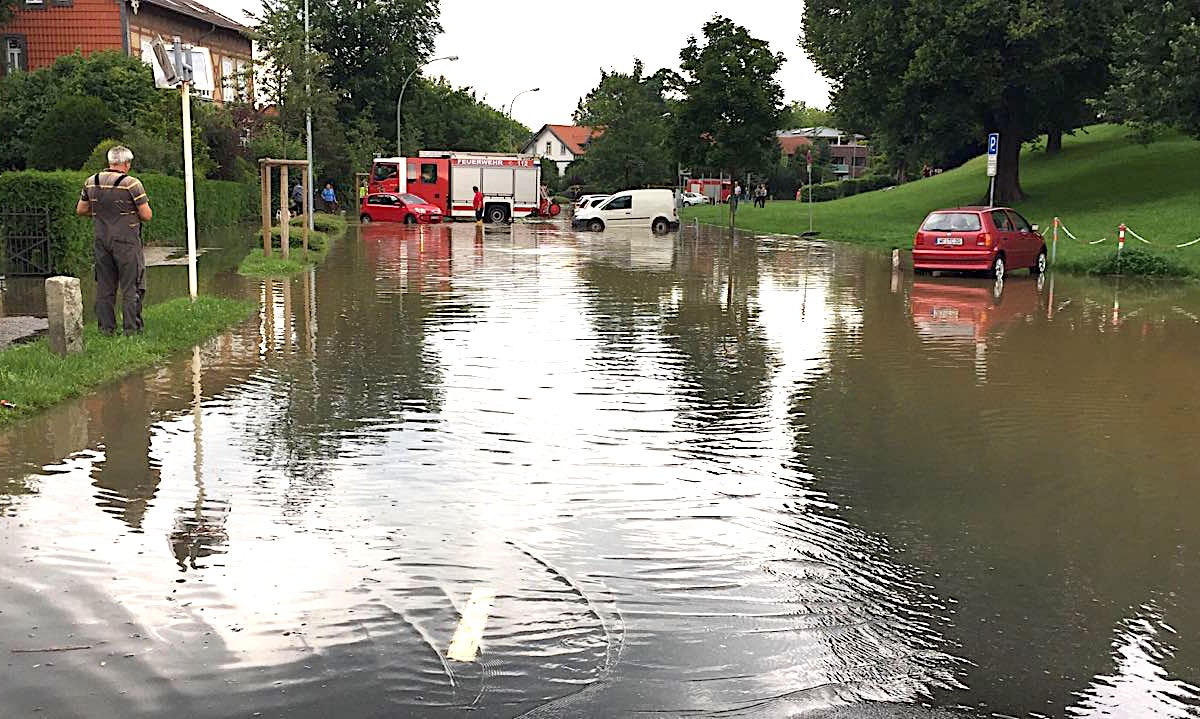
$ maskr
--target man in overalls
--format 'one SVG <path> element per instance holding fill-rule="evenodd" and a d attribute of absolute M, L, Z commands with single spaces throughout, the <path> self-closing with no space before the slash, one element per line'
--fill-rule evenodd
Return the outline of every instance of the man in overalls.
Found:
<path fill-rule="evenodd" d="M 133 157 L 131 150 L 122 146 L 113 146 L 107 154 L 109 168 L 89 177 L 86 181 L 77 204 L 77 215 L 93 217 L 96 290 L 95 312 L 101 333 L 109 337 L 116 332 L 115 297 L 118 285 L 122 294 L 123 329 L 126 335 L 140 334 L 143 328 L 142 303 L 146 291 L 144 259 L 141 242 L 141 223 L 151 221 L 152 214 L 147 195 L 140 181 L 128 175 Z"/>

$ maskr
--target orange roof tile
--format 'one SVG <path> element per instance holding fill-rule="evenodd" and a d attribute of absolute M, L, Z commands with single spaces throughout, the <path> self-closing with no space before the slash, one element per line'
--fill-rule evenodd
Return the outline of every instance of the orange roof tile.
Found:
<path fill-rule="evenodd" d="M 563 142 L 574 155 L 578 156 L 586 153 L 586 145 L 592 138 L 602 134 L 602 130 L 598 130 L 594 128 L 585 126 L 547 124 L 546 126 L 559 140 Z"/>

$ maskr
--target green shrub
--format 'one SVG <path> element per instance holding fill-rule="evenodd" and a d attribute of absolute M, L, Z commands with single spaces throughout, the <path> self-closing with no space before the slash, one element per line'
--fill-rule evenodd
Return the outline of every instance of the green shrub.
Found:
<path fill-rule="evenodd" d="M 53 258 L 57 272 L 80 276 L 90 271 L 92 260 L 92 224 L 90 219 L 75 216 L 75 206 L 89 173 L 61 171 L 54 172 L 22 171 L 0 174 L 0 207 L 14 209 L 47 207 L 51 210 L 50 229 Z M 146 189 L 154 215 L 153 221 L 143 226 L 143 242 L 147 244 L 170 244 L 182 241 L 186 236 L 186 222 L 183 179 L 149 173 L 137 175 Z M 252 216 L 257 206 L 258 190 L 239 183 L 200 180 L 195 185 L 197 231 L 231 226 Z"/>
<path fill-rule="evenodd" d="M 94 97 L 69 96 L 59 99 L 44 117 L 33 134 L 26 156 L 27 166 L 45 170 L 80 168 L 87 159 L 98 142 L 112 134 L 114 128 L 109 111 L 101 100 Z"/>
<path fill-rule="evenodd" d="M 330 235 L 320 230 L 312 230 L 309 237 L 309 249 L 320 252 L 324 251 L 329 247 Z M 289 231 L 289 248 L 302 248 L 303 240 L 303 230 L 297 227 Z M 273 226 L 271 231 L 272 237 L 272 249 L 278 249 L 281 245 L 281 231 L 279 226 Z M 262 232 L 260 228 L 255 234 L 257 245 L 261 247 L 262 237 Z"/>
<path fill-rule="evenodd" d="M 1119 275 L 1123 274 L 1144 276 L 1175 277 L 1189 276 L 1192 272 L 1187 266 L 1171 257 L 1161 254 L 1132 247 L 1127 249 L 1118 257 L 1116 251 L 1098 259 L 1087 268 L 1088 274 L 1107 275 Z"/>
<path fill-rule="evenodd" d="M 325 233 L 333 237 L 339 237 L 345 234 L 347 227 L 347 223 L 345 219 L 339 215 L 335 215 L 327 213 L 314 212 L 313 219 L 314 230 Z M 290 225 L 297 228 L 302 228 L 304 219 L 302 215 L 291 218 Z M 261 240 L 261 229 L 258 234 Z"/>

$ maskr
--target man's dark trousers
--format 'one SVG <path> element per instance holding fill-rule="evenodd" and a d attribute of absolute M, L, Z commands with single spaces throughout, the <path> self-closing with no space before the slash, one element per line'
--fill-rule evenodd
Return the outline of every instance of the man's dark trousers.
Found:
<path fill-rule="evenodd" d="M 116 328 L 115 309 L 115 297 L 118 287 L 122 294 L 123 328 L 126 334 L 141 332 L 143 328 L 142 305 L 146 289 L 144 259 L 140 241 L 126 239 L 96 238 L 94 242 L 94 248 L 97 288 L 95 310 L 101 333 L 114 333 Z"/>

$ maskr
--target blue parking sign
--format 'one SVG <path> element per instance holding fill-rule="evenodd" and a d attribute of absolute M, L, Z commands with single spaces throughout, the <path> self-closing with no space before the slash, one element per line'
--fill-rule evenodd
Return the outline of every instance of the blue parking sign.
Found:
<path fill-rule="evenodd" d="M 988 155 L 998 155 L 999 133 L 992 133 L 988 135 Z"/>

